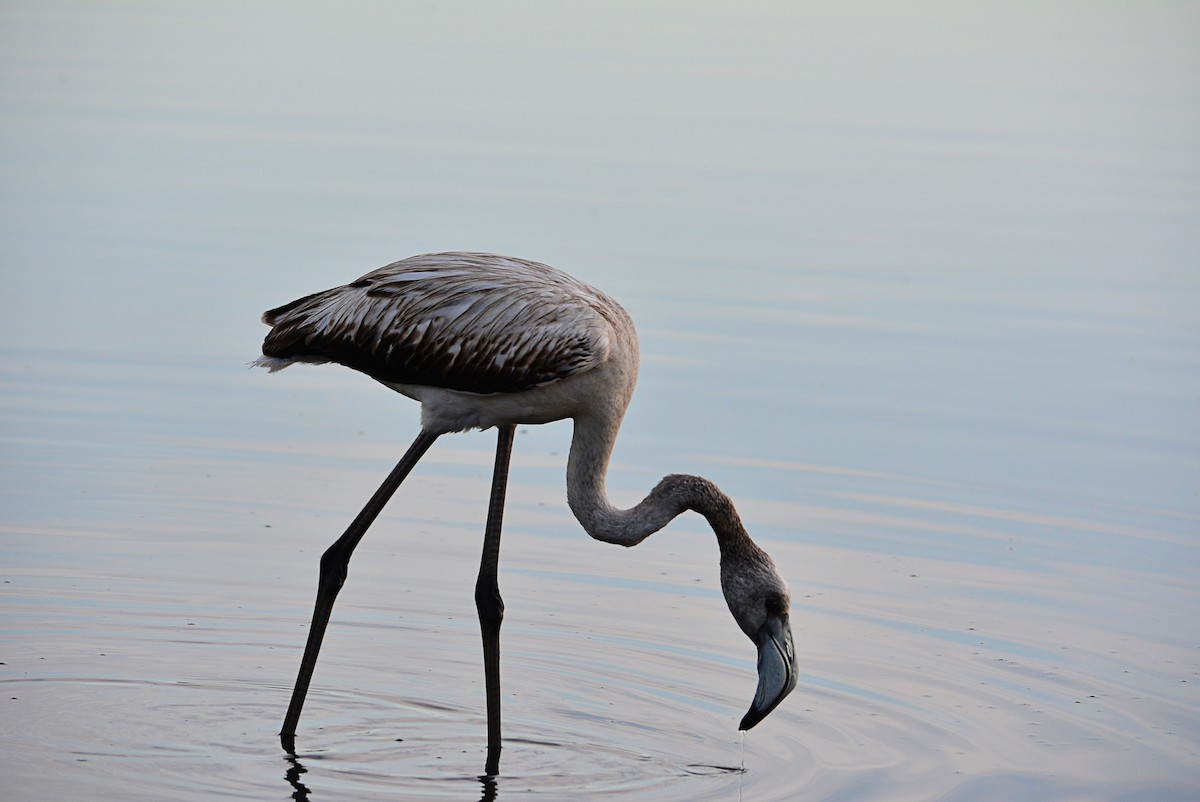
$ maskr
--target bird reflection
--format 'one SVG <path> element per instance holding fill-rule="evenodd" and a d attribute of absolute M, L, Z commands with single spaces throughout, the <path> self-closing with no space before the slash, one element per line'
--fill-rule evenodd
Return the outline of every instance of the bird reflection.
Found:
<path fill-rule="evenodd" d="M 301 776 L 308 771 L 298 757 L 294 755 L 289 755 L 284 758 L 288 764 L 288 768 L 285 773 L 285 778 L 292 789 L 291 798 L 296 802 L 315 802 L 310 795 L 310 790 L 301 780 Z M 495 802 L 498 794 L 498 785 L 496 777 L 498 773 L 498 755 L 489 754 L 487 772 L 477 777 L 482 787 L 480 802 Z"/>
<path fill-rule="evenodd" d="M 307 770 L 298 758 L 292 755 L 289 755 L 285 757 L 289 767 L 285 773 L 285 778 L 293 790 L 292 795 L 292 799 L 296 802 L 310 802 L 309 790 L 300 778 Z"/>
<path fill-rule="evenodd" d="M 497 799 L 498 787 L 495 774 L 485 774 L 477 777 L 482 785 L 483 791 L 480 802 L 493 802 Z"/>

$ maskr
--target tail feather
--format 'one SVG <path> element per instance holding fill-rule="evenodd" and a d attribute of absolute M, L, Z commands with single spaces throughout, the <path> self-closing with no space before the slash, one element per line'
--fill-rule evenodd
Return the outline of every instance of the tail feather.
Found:
<path fill-rule="evenodd" d="M 296 363 L 319 364 L 325 364 L 329 362 L 329 359 L 314 356 L 302 357 L 288 357 L 284 358 L 269 356 L 261 356 L 247 364 L 251 367 L 259 367 L 266 368 L 271 373 L 276 372 Z"/>

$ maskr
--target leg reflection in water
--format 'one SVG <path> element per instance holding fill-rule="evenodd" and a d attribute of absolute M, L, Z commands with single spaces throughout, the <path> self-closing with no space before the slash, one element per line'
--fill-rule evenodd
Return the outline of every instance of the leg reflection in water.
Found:
<path fill-rule="evenodd" d="M 295 802 L 321 802 L 311 797 L 309 788 L 301 781 L 301 776 L 308 772 L 299 758 L 293 755 L 289 755 L 284 758 L 288 764 L 288 768 L 285 773 L 285 778 L 292 789 L 291 799 Z M 498 793 L 497 776 L 493 773 L 481 775 L 477 777 L 482 787 L 480 802 L 495 802 Z"/>

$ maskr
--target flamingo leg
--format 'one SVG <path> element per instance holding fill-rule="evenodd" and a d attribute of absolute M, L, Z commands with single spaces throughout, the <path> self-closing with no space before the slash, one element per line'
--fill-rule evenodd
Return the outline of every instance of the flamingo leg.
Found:
<path fill-rule="evenodd" d="M 412 469 L 436 439 L 438 435 L 423 430 L 375 493 L 355 518 L 343 535 L 326 550 L 320 561 L 320 576 L 313 616 L 305 649 L 289 706 L 280 734 L 281 745 L 288 754 L 295 755 L 295 733 L 334 602 L 346 579 L 351 554 L 369 527 Z"/>
<path fill-rule="evenodd" d="M 488 753 L 485 771 L 486 775 L 493 776 L 499 773 L 499 759 L 501 747 L 500 672 L 500 655 L 499 636 L 505 608 L 498 587 L 498 563 L 503 513 L 511 452 L 515 429 L 514 425 L 498 426 L 498 438 L 494 471 L 480 567 L 475 593 L 476 604 L 480 622 L 483 643 L 488 731 Z"/>

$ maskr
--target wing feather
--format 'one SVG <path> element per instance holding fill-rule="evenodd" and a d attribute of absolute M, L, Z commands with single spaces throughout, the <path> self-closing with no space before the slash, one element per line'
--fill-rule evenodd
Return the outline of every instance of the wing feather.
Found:
<path fill-rule="evenodd" d="M 417 256 L 380 268 L 347 285 L 310 295 L 264 313 L 263 321 L 273 327 L 262 345 L 265 357 L 295 361 L 335 361 L 387 382 L 428 385 L 479 393 L 513 392 L 566 378 L 594 368 L 609 358 L 613 324 L 626 315 L 616 302 L 580 281 L 545 265 L 507 257 L 460 253 Z"/>

